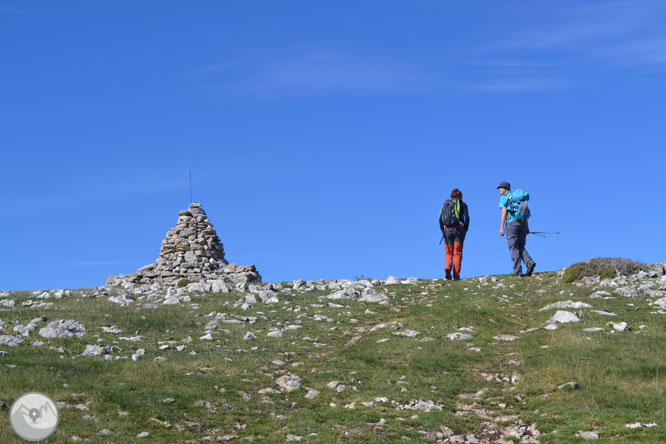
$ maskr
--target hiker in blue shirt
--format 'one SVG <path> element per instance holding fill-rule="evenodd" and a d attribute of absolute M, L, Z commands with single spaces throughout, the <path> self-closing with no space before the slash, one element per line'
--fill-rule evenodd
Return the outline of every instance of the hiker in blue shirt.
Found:
<path fill-rule="evenodd" d="M 531 276 L 535 268 L 536 264 L 525 248 L 527 234 L 529 234 L 529 224 L 528 219 L 530 214 L 526 204 L 522 205 L 519 204 L 529 199 L 529 194 L 525 192 L 527 198 L 517 195 L 511 188 L 509 182 L 501 182 L 497 188 L 501 196 L 499 205 L 502 210 L 500 236 L 504 236 L 506 227 L 506 236 L 511 258 L 513 262 L 513 270 L 512 274 L 518 276 L 523 276 L 521 261 L 525 264 L 526 268 L 525 276 Z"/>

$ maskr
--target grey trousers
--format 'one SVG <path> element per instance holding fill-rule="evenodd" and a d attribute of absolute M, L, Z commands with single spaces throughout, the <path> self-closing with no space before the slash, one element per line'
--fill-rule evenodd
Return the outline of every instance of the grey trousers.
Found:
<path fill-rule="evenodd" d="M 510 253 L 511 260 L 513 261 L 513 275 L 522 275 L 521 259 L 526 266 L 534 262 L 525 248 L 527 233 L 527 224 L 525 219 L 518 219 L 507 224 L 505 233 Z"/>

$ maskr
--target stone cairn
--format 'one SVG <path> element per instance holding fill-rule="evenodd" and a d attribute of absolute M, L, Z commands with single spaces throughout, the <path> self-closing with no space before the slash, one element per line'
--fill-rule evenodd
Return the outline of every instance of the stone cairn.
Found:
<path fill-rule="evenodd" d="M 134 273 L 126 275 L 110 276 L 107 281 L 107 285 L 114 285 L 126 282 L 137 284 L 145 284 L 157 282 L 172 283 L 185 279 L 195 282 L 202 282 L 220 280 L 233 283 L 252 283 L 261 282 L 261 277 L 254 265 L 239 266 L 235 264 L 230 264 L 226 261 L 223 245 L 200 203 L 191 203 L 189 209 L 180 211 L 176 226 L 167 232 L 166 237 L 162 242 L 161 249 L 159 256 L 155 263 L 142 267 Z"/>

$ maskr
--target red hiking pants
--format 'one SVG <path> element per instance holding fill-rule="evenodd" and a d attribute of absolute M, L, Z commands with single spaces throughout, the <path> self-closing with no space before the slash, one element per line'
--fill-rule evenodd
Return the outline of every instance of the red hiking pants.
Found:
<path fill-rule="evenodd" d="M 450 272 L 453 270 L 453 278 L 460 278 L 463 247 L 465 232 L 463 227 L 447 227 L 444 233 L 445 246 L 446 252 L 445 260 L 446 264 L 445 271 Z"/>

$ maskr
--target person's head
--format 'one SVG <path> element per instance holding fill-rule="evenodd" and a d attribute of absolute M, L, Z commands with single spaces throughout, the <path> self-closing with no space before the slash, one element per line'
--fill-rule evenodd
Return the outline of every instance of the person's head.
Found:
<path fill-rule="evenodd" d="M 505 195 L 511 188 L 511 186 L 509 182 L 503 181 L 498 185 L 497 189 L 501 195 Z"/>
<path fill-rule="evenodd" d="M 462 193 L 459 189 L 455 188 L 451 193 L 451 198 L 456 199 L 460 199 L 458 200 L 462 201 L 463 194 Z"/>

